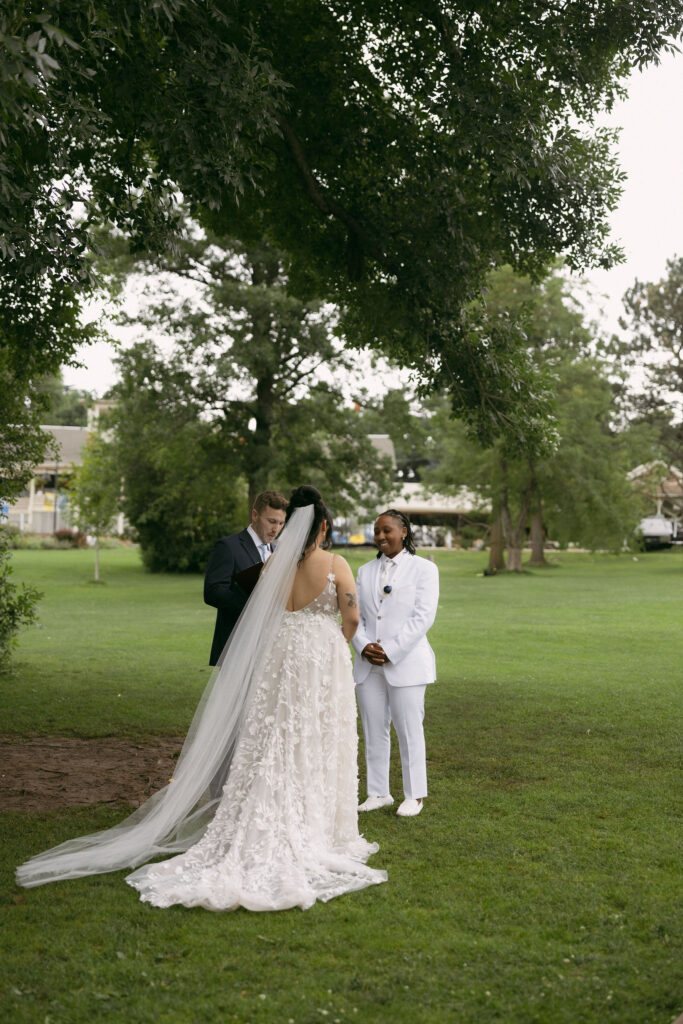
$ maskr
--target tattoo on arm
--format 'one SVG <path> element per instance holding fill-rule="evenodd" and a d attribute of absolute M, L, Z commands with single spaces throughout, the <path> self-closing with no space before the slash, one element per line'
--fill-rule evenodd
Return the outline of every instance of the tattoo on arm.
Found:
<path fill-rule="evenodd" d="M 347 605 L 350 608 L 355 608 L 357 605 L 357 601 L 356 594 L 348 592 L 344 595 L 348 598 Z"/>

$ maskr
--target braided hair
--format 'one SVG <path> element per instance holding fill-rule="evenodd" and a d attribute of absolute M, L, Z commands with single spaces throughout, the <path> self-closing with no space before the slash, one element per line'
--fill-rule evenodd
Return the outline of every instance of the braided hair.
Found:
<path fill-rule="evenodd" d="M 324 549 L 330 549 L 332 541 L 332 517 L 319 491 L 313 485 L 303 485 L 292 490 L 286 517 L 286 523 L 297 508 L 313 505 L 314 509 L 313 521 L 307 538 L 304 544 L 300 562 L 302 561 L 306 550 L 316 540 L 323 522 L 327 522 L 325 538 L 320 546 Z"/>
<path fill-rule="evenodd" d="M 405 514 L 395 509 L 388 509 L 378 515 L 377 520 L 382 516 L 389 516 L 398 520 L 407 531 L 406 535 L 403 539 L 403 548 L 408 551 L 413 556 L 416 550 L 409 517 Z M 381 551 L 378 551 L 376 557 L 381 558 Z"/>

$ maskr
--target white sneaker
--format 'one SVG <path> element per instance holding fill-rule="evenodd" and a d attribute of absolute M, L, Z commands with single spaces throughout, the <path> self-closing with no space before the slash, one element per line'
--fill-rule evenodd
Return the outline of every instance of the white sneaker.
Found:
<path fill-rule="evenodd" d="M 371 811 L 392 805 L 394 801 L 393 797 L 389 794 L 384 796 L 371 796 L 358 806 L 358 812 L 364 812 Z"/>
<path fill-rule="evenodd" d="M 400 805 L 396 812 L 398 816 L 415 816 L 421 813 L 423 807 L 423 803 L 422 799 L 405 799 Z"/>

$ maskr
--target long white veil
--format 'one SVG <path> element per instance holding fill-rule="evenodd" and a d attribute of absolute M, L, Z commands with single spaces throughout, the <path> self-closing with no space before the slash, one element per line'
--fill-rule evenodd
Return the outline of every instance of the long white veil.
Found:
<path fill-rule="evenodd" d="M 184 851 L 199 839 L 214 815 L 241 730 L 244 716 L 275 638 L 313 519 L 313 505 L 294 510 L 209 680 L 188 732 L 171 781 L 116 827 L 67 841 L 30 859 L 16 870 L 17 883 L 25 887 L 137 866 L 158 855 Z"/>

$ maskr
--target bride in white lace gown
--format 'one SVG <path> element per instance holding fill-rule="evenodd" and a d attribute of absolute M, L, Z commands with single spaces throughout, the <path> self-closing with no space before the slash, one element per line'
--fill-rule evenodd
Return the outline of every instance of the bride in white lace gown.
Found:
<path fill-rule="evenodd" d="M 358 622 L 354 579 L 345 560 L 322 549 L 329 532 L 328 513 L 314 488 L 300 488 L 293 493 L 288 519 L 297 508 L 308 516 L 310 526 L 285 608 L 279 610 L 277 632 L 251 683 L 228 758 L 230 766 L 220 796 L 214 799 L 208 827 L 192 846 L 178 838 L 198 812 L 175 815 L 173 840 L 140 842 L 126 863 L 133 864 L 155 853 L 180 848 L 186 851 L 166 861 L 143 865 L 125 879 L 146 902 L 162 907 L 179 904 L 219 911 L 243 907 L 256 911 L 301 907 L 385 881 L 387 874 L 364 863 L 378 848 L 359 835 L 357 812 L 357 738 L 354 690 L 348 644 Z M 18 879 L 24 886 L 122 866 L 108 855 L 107 866 L 54 869 L 30 866 L 56 852 L 51 850 L 18 869 Z M 91 856 L 102 846 L 123 846 L 140 831 L 133 814 L 130 826 L 97 835 L 62 845 L 53 861 L 67 860 L 77 844 L 90 844 Z M 184 761 L 190 763 L 205 719 L 210 713 L 210 696 L 202 711 Z M 254 594 L 268 587 L 275 552 Z M 156 811 L 142 814 L 141 828 Z M 236 640 L 245 647 L 244 628 Z M 175 780 L 162 793 L 172 790 Z"/>

